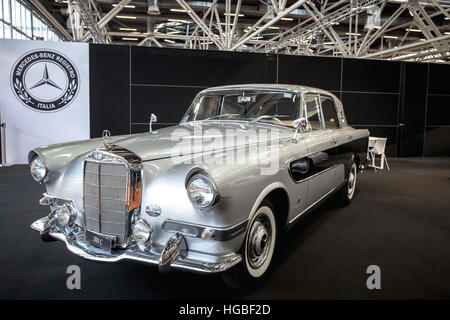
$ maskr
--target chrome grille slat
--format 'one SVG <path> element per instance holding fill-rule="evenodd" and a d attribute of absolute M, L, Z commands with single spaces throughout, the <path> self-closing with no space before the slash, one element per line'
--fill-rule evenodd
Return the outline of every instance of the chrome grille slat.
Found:
<path fill-rule="evenodd" d="M 115 236 L 117 245 L 122 244 L 128 238 L 128 216 L 129 216 L 127 199 L 128 169 L 126 163 L 115 163 L 91 161 L 85 160 L 84 183 L 84 189 L 83 193 L 84 199 L 84 203 L 85 225 L 88 230 L 102 234 Z"/>
<path fill-rule="evenodd" d="M 102 199 L 103 201 L 103 199 L 106 200 L 116 200 L 125 201 L 125 199 L 110 198 L 106 197 L 97 197 L 97 196 L 85 193 L 86 196 L 88 196 Z"/>
<path fill-rule="evenodd" d="M 123 187 L 113 186 L 115 187 L 107 186 L 101 186 L 104 188 L 112 188 L 121 189 L 125 189 L 128 187 Z M 86 184 L 92 186 L 96 187 L 100 186 L 98 184 L 94 184 L 86 182 Z"/>

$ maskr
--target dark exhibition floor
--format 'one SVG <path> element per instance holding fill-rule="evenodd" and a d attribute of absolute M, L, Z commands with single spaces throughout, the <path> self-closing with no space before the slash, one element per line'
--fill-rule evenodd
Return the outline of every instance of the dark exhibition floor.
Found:
<path fill-rule="evenodd" d="M 316 299 L 450 299 L 450 159 L 423 159 L 390 159 L 391 171 L 366 172 L 359 176 L 357 194 L 351 206 L 336 208 L 330 200 L 303 219 L 288 233 L 279 249 L 277 260 L 271 273 L 261 286 L 249 292 L 237 292 L 227 288 L 218 276 L 204 276 L 177 272 L 161 275 L 155 267 L 133 262 L 117 264 L 98 264 L 83 260 L 69 253 L 62 242 L 42 243 L 37 232 L 30 230 L 30 225 L 34 220 L 47 214 L 47 209 L 37 204 L 45 188 L 33 181 L 26 166 L 16 166 L 0 169 L 0 299 L 158 299 L 175 298 Z M 66 267 L 75 264 L 81 267 L 81 290 L 67 290 L 66 285 Z M 366 268 L 370 265 L 378 265 L 381 269 L 381 290 L 368 290 L 366 286 Z"/>

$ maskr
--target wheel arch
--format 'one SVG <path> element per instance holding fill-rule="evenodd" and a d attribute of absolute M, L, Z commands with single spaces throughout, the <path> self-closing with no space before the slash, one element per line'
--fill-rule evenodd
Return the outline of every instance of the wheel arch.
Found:
<path fill-rule="evenodd" d="M 288 216 L 289 212 L 289 195 L 287 189 L 283 183 L 279 182 L 274 182 L 266 187 L 259 195 L 255 202 L 249 215 L 249 222 L 257 210 L 263 200 L 268 199 L 272 204 L 276 212 L 276 217 L 278 221 L 282 221 L 279 230 L 283 230 L 287 225 Z"/>

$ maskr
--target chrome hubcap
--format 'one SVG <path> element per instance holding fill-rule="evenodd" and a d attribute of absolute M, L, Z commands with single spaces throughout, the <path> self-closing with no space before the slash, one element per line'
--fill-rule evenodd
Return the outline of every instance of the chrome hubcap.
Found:
<path fill-rule="evenodd" d="M 272 227 L 269 219 L 266 214 L 262 214 L 256 218 L 251 227 L 249 234 L 247 246 L 248 258 L 249 263 L 254 269 L 258 268 L 266 261 L 270 248 L 272 240 L 271 238 L 272 232 Z"/>
<path fill-rule="evenodd" d="M 348 184 L 348 193 L 349 195 L 353 194 L 353 193 L 355 186 L 356 174 L 356 170 L 355 166 L 353 166 L 350 171 L 349 175 Z"/>

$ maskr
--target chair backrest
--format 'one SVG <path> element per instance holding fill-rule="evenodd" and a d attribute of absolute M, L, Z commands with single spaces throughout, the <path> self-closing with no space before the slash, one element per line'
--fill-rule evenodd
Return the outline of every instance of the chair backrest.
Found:
<path fill-rule="evenodd" d="M 373 147 L 374 151 L 378 154 L 382 154 L 384 153 L 387 141 L 387 138 L 376 138 L 376 141 L 374 146 Z"/>

